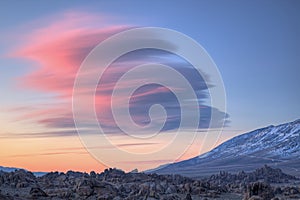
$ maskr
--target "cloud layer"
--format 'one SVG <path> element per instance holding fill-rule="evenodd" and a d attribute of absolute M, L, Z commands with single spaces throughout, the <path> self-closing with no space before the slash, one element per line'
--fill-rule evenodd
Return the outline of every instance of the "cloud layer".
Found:
<path fill-rule="evenodd" d="M 60 131 L 70 134 L 70 130 L 74 129 L 74 124 L 72 112 L 72 94 L 74 82 L 78 70 L 83 60 L 94 47 L 110 36 L 121 31 L 131 28 L 129 25 L 116 25 L 105 22 L 106 17 L 96 16 L 85 13 L 69 12 L 55 18 L 41 23 L 35 30 L 30 32 L 23 38 L 25 42 L 13 54 L 13 56 L 26 59 L 33 61 L 37 65 L 31 72 L 19 78 L 20 87 L 24 89 L 33 89 L 48 94 L 53 95 L 53 105 L 46 108 L 40 107 L 36 110 L 27 113 L 22 117 L 25 119 L 31 119 L 45 127 L 54 129 L 59 131 L 48 131 L 52 134 L 56 134 Z M 203 78 L 188 62 L 177 56 L 171 53 L 159 50 L 145 49 L 131 52 L 118 58 L 106 71 L 100 80 L 95 96 L 95 105 L 86 105 L 89 106 L 95 106 L 99 123 L 107 132 L 114 133 L 121 133 L 115 122 L 111 109 L 111 96 L 117 81 L 127 72 L 134 67 L 144 63 L 160 63 L 170 66 L 184 76 L 189 82 L 196 94 L 197 99 L 186 99 L 186 104 L 190 101 L 198 101 L 200 106 L 192 109 L 198 109 L 200 113 L 199 129 L 205 129 L 209 127 L 217 128 L 222 126 L 227 114 L 205 104 L 209 99 L 208 88 L 214 83 L 206 83 Z M 163 127 L 162 131 L 174 130 L 180 126 L 181 116 L 181 107 L 172 90 L 180 91 L 185 88 L 168 88 L 158 84 L 147 84 L 137 89 L 130 98 L 129 110 L 132 118 L 137 125 L 144 126 L 150 122 L 149 111 L 152 105 L 159 104 L 165 108 L 167 115 L 167 119 Z M 219 119 L 216 124 L 210 124 L 210 119 L 212 111 L 218 113 Z M 85 93 L 93 87 L 87 84 L 80 87 L 83 102 Z M 135 80 L 123 84 L 124 89 L 131 86 Z M 93 132 L 93 127 L 88 126 L 86 128 Z M 190 127 L 184 127 L 187 131 Z M 65 134 L 61 133 L 57 136 Z"/>

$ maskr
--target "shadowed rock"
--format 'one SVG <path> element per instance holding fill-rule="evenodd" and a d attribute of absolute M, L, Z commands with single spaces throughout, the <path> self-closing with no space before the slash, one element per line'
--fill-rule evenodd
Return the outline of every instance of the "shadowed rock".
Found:
<path fill-rule="evenodd" d="M 32 189 L 31 187 L 30 194 L 32 197 L 47 197 L 48 196 L 41 188 L 37 187 L 33 187 Z"/>
<path fill-rule="evenodd" d="M 101 173 L 92 172 L 86 173 L 69 171 L 66 173 L 52 172 L 40 177 L 36 177 L 30 172 L 24 170 L 20 170 L 13 172 L 0 172 L 0 200 L 12 199 L 16 200 L 35 199 L 53 199 L 57 200 L 62 199 L 112 199 L 116 200 L 120 199 L 133 200 L 139 199 L 144 200 L 164 199 L 168 200 L 177 199 L 184 199 L 188 200 L 195 199 L 211 199 L 222 198 L 222 195 L 233 194 L 239 194 L 241 200 L 244 194 L 245 199 L 271 199 L 276 196 L 299 199 L 299 190 L 299 180 L 295 177 L 285 174 L 280 170 L 265 166 L 262 168 L 258 169 L 253 172 L 240 172 L 236 174 L 231 174 L 227 172 L 223 172 L 201 180 L 196 180 L 178 175 L 165 175 L 138 173 L 125 173 L 124 171 L 110 168 Z M 270 186 L 274 183 L 278 184 L 276 187 Z M 284 184 L 279 186 L 278 183 Z M 225 197 L 229 199 L 232 197 Z M 288 184 L 295 183 L 292 185 Z"/>

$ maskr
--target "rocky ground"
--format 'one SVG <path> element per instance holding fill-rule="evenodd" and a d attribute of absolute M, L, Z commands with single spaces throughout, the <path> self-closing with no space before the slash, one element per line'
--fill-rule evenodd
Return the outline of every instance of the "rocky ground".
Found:
<path fill-rule="evenodd" d="M 108 169 L 101 173 L 97 173 L 93 172 L 87 173 L 76 172 L 70 171 L 66 173 L 52 172 L 40 177 L 36 177 L 30 172 L 23 170 L 19 170 L 12 172 L 0 172 L 0 200 L 13 199 L 17 200 L 30 199 L 83 199 L 92 200 L 96 199 L 103 200 L 114 200 L 125 199 L 130 200 L 141 199 L 145 200 L 164 199 L 169 200 L 184 199 L 188 200 L 193 199 L 223 199 L 234 200 L 243 199 L 247 200 L 261 199 L 265 200 L 286 199 L 300 199 L 300 180 L 293 176 L 285 174 L 279 169 L 275 169 L 265 166 L 250 173 L 242 172 L 235 174 L 224 172 L 199 180 L 183 177 L 179 175 L 163 175 L 139 173 L 126 173 L 120 170 L 114 169 Z"/>

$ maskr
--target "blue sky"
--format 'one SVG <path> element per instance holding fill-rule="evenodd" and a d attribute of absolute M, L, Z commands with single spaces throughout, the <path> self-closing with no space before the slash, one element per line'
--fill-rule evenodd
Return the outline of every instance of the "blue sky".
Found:
<path fill-rule="evenodd" d="M 15 118 L 17 114 L 2 110 L 9 108 L 32 105 L 36 102 L 43 103 L 49 103 L 53 94 L 37 91 L 33 88 L 25 89 L 18 86 L 18 79 L 28 73 L 35 70 L 35 64 L 25 59 L 6 57 L 23 42 L 21 35 L 29 33 L 37 27 L 42 26 L 43 19 L 53 18 L 63 12 L 76 11 L 91 13 L 108 17 L 107 24 L 122 24 L 141 27 L 146 26 L 162 27 L 176 30 L 185 34 L 192 38 L 202 45 L 210 55 L 216 64 L 223 78 L 227 99 L 227 110 L 230 122 L 224 133 L 229 137 L 250 130 L 269 125 L 292 121 L 300 117 L 300 95 L 299 91 L 300 79 L 300 1 L 212 1 L 153 1 L 149 2 L 133 1 L 91 1 L 87 2 L 81 1 L 1 1 L 0 6 L 0 30 L 1 34 L 0 43 L 0 48 L 2 72 L 0 78 L 2 96 L 0 100 L 1 106 L 0 124 L 6 132 L 18 131 L 11 125 L 7 125 L 6 115 Z M 29 125 L 24 122 L 19 122 L 30 129 L 34 125 Z"/>

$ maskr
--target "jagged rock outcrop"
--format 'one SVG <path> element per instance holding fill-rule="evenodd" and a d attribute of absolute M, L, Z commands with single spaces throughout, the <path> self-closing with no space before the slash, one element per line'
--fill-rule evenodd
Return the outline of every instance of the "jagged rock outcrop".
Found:
<path fill-rule="evenodd" d="M 33 197 L 47 197 L 48 196 L 41 188 L 37 187 L 32 187 L 30 190 L 29 194 Z"/>
<path fill-rule="evenodd" d="M 107 169 L 101 173 L 92 172 L 85 173 L 69 171 L 66 173 L 52 172 L 40 177 L 36 177 L 30 172 L 23 170 L 18 170 L 14 172 L 0 172 L 0 199 L 15 199 L 19 200 L 28 199 L 87 199 L 91 200 L 95 199 L 112 200 L 124 199 L 128 200 L 161 199 L 214 199 L 226 194 L 236 193 L 240 194 L 241 200 L 244 193 L 245 199 L 270 199 L 276 196 L 298 198 L 300 189 L 299 184 L 289 185 L 289 183 L 299 181 L 296 177 L 285 174 L 280 170 L 265 166 L 251 173 L 241 172 L 237 174 L 232 174 L 225 172 L 221 172 L 208 178 L 200 180 L 196 180 L 178 175 L 163 175 L 139 173 L 134 172 L 130 173 L 125 173 L 124 171 L 116 169 Z M 271 186 L 272 183 L 277 183 L 276 187 Z M 277 184 L 284 183 L 281 186 Z"/>
<path fill-rule="evenodd" d="M 221 171 L 219 174 L 213 175 L 208 179 L 207 180 L 211 183 L 216 184 L 237 183 L 247 183 L 261 181 L 269 183 L 287 183 L 291 180 L 296 180 L 298 179 L 294 176 L 283 173 L 281 169 L 275 169 L 265 165 L 264 167 L 257 169 L 253 172 L 251 172 L 247 173 L 243 171 L 236 174 L 232 174 L 224 171 Z"/>
<path fill-rule="evenodd" d="M 273 189 L 269 184 L 260 182 L 254 182 L 256 183 L 249 184 L 247 187 L 247 191 L 246 191 L 244 200 L 254 199 L 255 198 L 263 200 L 269 200 L 273 198 L 275 196 L 274 193 Z"/>

